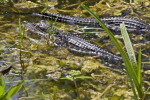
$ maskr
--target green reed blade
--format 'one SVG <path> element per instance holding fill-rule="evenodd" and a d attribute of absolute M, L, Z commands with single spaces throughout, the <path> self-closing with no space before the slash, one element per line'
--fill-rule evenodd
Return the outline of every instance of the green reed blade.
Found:
<path fill-rule="evenodd" d="M 0 100 L 1 100 L 4 93 L 4 89 L 0 84 Z"/>
<path fill-rule="evenodd" d="M 0 76 L 0 84 L 5 90 L 6 88 L 6 81 L 4 76 L 2 76 L 4 75 Z"/>
<path fill-rule="evenodd" d="M 45 96 L 43 92 L 42 93 L 42 99 L 45 100 Z"/>
<path fill-rule="evenodd" d="M 124 22 L 121 24 L 120 25 L 121 31 L 125 45 L 129 58 L 132 65 L 130 68 L 131 69 L 133 69 L 137 75 L 138 84 L 135 84 L 137 88 L 138 93 L 142 93 L 141 92 L 144 93 L 142 92 L 141 81 L 138 80 L 141 80 L 141 73 L 137 71 L 140 71 L 142 69 L 138 69 L 137 63 L 134 51 L 132 45 L 131 41 L 128 34 L 127 30 L 126 30 Z M 142 95 L 144 94 L 140 94 Z M 140 58 L 139 59 L 140 61 Z"/>
<path fill-rule="evenodd" d="M 54 85 L 53 90 L 53 100 L 55 100 L 56 94 L 56 90 Z"/>
<path fill-rule="evenodd" d="M 138 61 L 138 71 L 137 69 L 138 81 L 140 85 L 141 83 L 141 50 L 139 50 Z"/>
<path fill-rule="evenodd" d="M 25 31 L 24 30 L 22 35 L 22 28 L 21 23 L 21 19 L 19 17 L 19 32 L 21 39 L 21 41 L 20 45 L 22 45 L 23 41 L 23 39 Z"/>
<path fill-rule="evenodd" d="M 132 44 L 126 29 L 125 26 L 124 21 L 121 25 L 120 23 L 120 27 L 123 38 L 127 52 L 131 63 L 137 73 L 137 64 L 136 61 L 137 63 L 135 55 L 132 45 Z"/>

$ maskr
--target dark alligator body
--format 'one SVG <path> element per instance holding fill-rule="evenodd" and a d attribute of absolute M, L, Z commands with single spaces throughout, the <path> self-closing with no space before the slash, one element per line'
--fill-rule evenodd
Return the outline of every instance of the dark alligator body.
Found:
<path fill-rule="evenodd" d="M 126 27 L 128 31 L 133 32 L 131 31 L 142 32 L 150 32 L 150 24 L 143 20 L 137 18 L 123 17 L 108 17 L 106 18 L 101 18 L 101 19 L 108 28 L 115 31 L 120 31 L 120 25 L 123 21 L 124 22 Z M 87 18 L 75 17 L 58 14 L 46 13 L 39 14 L 41 13 L 32 13 L 32 16 L 36 16 L 49 19 L 55 20 L 59 22 L 63 22 L 75 25 L 87 26 L 92 27 L 100 27 L 99 23 L 93 18 Z"/>
<path fill-rule="evenodd" d="M 101 48 L 95 44 L 89 41 L 79 37 L 72 33 L 64 33 L 59 30 L 55 30 L 57 29 L 53 30 L 55 39 L 55 41 L 54 45 L 57 46 L 62 46 L 66 47 L 69 50 L 73 52 L 79 53 L 82 54 L 87 54 L 93 56 L 95 56 L 99 58 L 103 59 L 103 61 L 107 62 L 112 65 L 113 64 L 118 64 L 118 67 L 115 66 L 118 69 L 123 69 L 123 66 L 119 66 L 120 63 L 122 63 L 122 58 L 113 54 L 114 53 L 111 53 Z M 48 33 L 50 29 L 49 29 L 50 24 L 45 22 L 45 20 L 44 22 L 43 20 L 38 23 L 27 23 L 26 22 L 25 27 L 28 28 L 31 32 L 39 34 L 42 36 L 47 38 L 48 37 Z M 113 67 L 114 67 L 114 66 L 110 66 Z"/>

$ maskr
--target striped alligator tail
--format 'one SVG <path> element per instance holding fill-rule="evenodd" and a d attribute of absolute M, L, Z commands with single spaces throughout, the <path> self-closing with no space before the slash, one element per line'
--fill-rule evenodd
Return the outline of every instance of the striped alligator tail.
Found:
<path fill-rule="evenodd" d="M 123 21 L 124 22 L 127 29 L 127 30 L 133 32 L 131 31 L 142 32 L 150 32 L 150 24 L 147 23 L 147 22 L 140 19 L 127 17 L 109 17 L 105 18 L 101 18 L 101 19 L 109 29 L 116 31 L 120 31 L 120 25 Z M 59 22 L 63 22 L 71 24 L 84 26 L 95 27 L 100 27 L 99 23 L 93 18 L 87 18 L 75 17 L 58 14 L 48 13 L 41 13 L 43 14 L 37 13 L 32 13 L 32 16 L 36 16 L 49 19 L 55 20 Z"/>

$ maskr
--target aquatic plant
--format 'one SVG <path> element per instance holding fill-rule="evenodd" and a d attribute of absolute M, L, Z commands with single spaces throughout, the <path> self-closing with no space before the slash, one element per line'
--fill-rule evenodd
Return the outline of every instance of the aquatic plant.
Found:
<path fill-rule="evenodd" d="M 43 92 L 42 93 L 42 99 L 45 100 L 45 96 Z"/>
<path fill-rule="evenodd" d="M 6 0 L 0 0 L 0 2 L 3 2 L 6 6 L 8 1 Z"/>
<path fill-rule="evenodd" d="M 4 46 L 0 46 L 0 55 L 1 53 L 1 52 L 4 48 Z"/>
<path fill-rule="evenodd" d="M 17 93 L 21 88 L 23 84 L 24 81 L 19 82 L 18 84 L 14 86 L 10 86 L 10 88 L 8 89 L 6 88 L 6 84 L 4 76 L 0 76 L 0 100 L 7 100 Z"/>
<path fill-rule="evenodd" d="M 122 35 L 124 38 L 124 42 L 128 53 L 128 57 L 127 55 L 117 40 L 114 36 L 112 32 L 108 29 L 98 16 L 97 16 L 92 12 L 91 12 L 89 8 L 84 5 L 81 6 L 88 11 L 99 23 L 107 33 L 112 40 L 115 45 L 118 49 L 122 57 L 125 64 L 125 66 L 126 72 L 129 78 L 133 93 L 134 93 L 134 96 L 135 100 L 138 100 L 140 97 L 140 99 L 144 99 L 144 93 L 142 87 L 141 74 L 140 69 L 141 71 L 141 51 L 139 51 L 139 57 L 138 64 L 135 63 L 137 63 L 135 59 L 135 55 L 130 41 L 129 37 L 124 24 L 121 24 L 121 29 Z M 136 89 L 137 91 L 139 93 L 136 93 Z"/>
<path fill-rule="evenodd" d="M 20 64 L 22 68 L 23 72 L 25 68 L 24 66 L 24 63 L 22 59 L 22 52 L 21 52 L 23 41 L 25 31 L 22 32 L 21 23 L 21 19 L 19 17 L 19 29 L 20 41 L 19 48 L 20 46 Z"/>
<path fill-rule="evenodd" d="M 60 78 L 61 79 L 68 79 L 72 81 L 73 81 L 73 82 L 75 86 L 78 99 L 79 100 L 81 100 L 80 94 L 78 88 L 76 81 L 76 79 L 92 79 L 92 77 L 90 76 L 80 76 L 81 72 L 77 70 L 71 70 L 66 77 Z"/>
<path fill-rule="evenodd" d="M 53 88 L 53 99 L 52 100 L 55 100 L 56 96 L 55 85 Z M 42 100 L 46 100 L 45 97 L 46 98 L 44 93 L 42 91 Z M 51 100 L 50 98 L 48 99 L 47 100 Z"/>

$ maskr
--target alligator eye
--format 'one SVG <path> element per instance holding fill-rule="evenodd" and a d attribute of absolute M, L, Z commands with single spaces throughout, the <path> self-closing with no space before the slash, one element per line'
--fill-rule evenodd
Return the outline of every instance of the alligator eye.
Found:
<path fill-rule="evenodd" d="M 54 43 L 54 46 L 61 46 L 62 45 L 62 41 L 60 39 L 56 39 Z"/>

